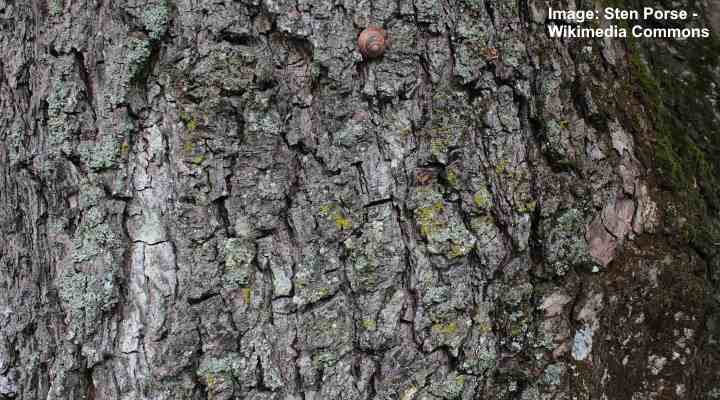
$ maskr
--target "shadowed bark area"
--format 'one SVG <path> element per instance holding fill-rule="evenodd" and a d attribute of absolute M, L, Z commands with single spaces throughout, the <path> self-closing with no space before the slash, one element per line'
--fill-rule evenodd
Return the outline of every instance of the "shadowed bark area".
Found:
<path fill-rule="evenodd" d="M 672 25 L 720 29 L 720 6 L 711 0 L 654 1 L 437 0 L 217 0 L 0 0 L 0 399 L 191 399 L 316 400 L 545 399 L 720 399 L 720 174 L 719 45 L 714 31 L 710 39 L 552 39 L 547 36 L 548 6 L 569 9 L 634 8 L 649 5 L 686 9 L 702 16 Z M 365 61 L 357 47 L 358 34 L 369 25 L 384 28 L 388 45 L 380 58 Z M 672 23 L 650 20 L 654 28 Z"/>

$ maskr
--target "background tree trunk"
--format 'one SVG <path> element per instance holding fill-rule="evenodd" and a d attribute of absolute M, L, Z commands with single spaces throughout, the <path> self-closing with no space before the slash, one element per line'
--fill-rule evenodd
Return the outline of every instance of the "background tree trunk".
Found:
<path fill-rule="evenodd" d="M 215 0 L 0 0 L 0 398 L 27 399 L 675 399 L 720 399 L 718 284 L 720 278 L 718 54 L 716 35 L 706 40 L 550 40 L 546 30 L 548 0 L 463 0 Z M 679 25 L 720 28 L 720 6 L 713 0 L 654 1 L 701 15 Z M 365 62 L 356 48 L 357 34 L 369 24 L 386 28 L 389 45 L 381 58 Z M 611 4 L 628 10 L 648 3 L 637 0 L 551 2 L 557 8 L 597 9 Z"/>

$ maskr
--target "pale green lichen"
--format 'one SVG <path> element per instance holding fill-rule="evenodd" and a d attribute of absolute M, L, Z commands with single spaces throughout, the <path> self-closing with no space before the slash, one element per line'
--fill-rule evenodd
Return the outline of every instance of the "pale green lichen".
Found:
<path fill-rule="evenodd" d="M 148 40 L 131 37 L 127 43 L 127 55 L 128 75 L 131 79 L 139 77 L 149 59 L 151 52 L 150 42 Z"/>
<path fill-rule="evenodd" d="M 146 8 L 142 15 L 142 21 L 145 28 L 149 33 L 150 38 L 154 40 L 159 40 L 166 31 L 169 19 L 169 8 L 164 0 L 157 4 Z"/>
<path fill-rule="evenodd" d="M 559 276 L 565 275 L 571 268 L 584 265 L 595 265 L 594 259 L 590 256 L 588 244 L 585 239 L 584 228 L 585 224 L 583 215 L 578 209 L 569 209 L 563 211 L 553 220 L 549 220 L 544 223 L 545 235 L 547 240 L 543 242 L 547 263 L 555 272 Z"/>
<path fill-rule="evenodd" d="M 316 369 L 327 368 L 331 367 L 337 363 L 338 359 L 336 354 L 330 351 L 326 351 L 314 355 L 312 361 L 313 365 Z"/>
<path fill-rule="evenodd" d="M 61 14 L 62 10 L 62 5 L 61 0 L 49 0 L 48 3 L 48 10 L 51 16 L 58 16 Z"/>
<path fill-rule="evenodd" d="M 68 306 L 72 329 L 82 329 L 82 333 L 90 333 L 95 331 L 94 326 L 101 313 L 110 310 L 117 302 L 117 295 L 113 275 L 110 271 L 101 277 L 77 271 L 69 267 L 58 276 L 58 293 L 63 303 Z"/>
<path fill-rule="evenodd" d="M 111 168 L 115 163 L 120 151 L 120 142 L 117 137 L 116 137 L 111 134 L 101 134 L 100 141 L 95 145 L 81 147 L 81 155 L 89 164 L 92 169 L 97 170 L 101 170 Z"/>
<path fill-rule="evenodd" d="M 225 268 L 223 277 L 223 281 L 228 285 L 234 287 L 245 286 L 249 284 L 253 270 L 252 265 L 256 253 L 254 245 L 242 239 L 234 238 L 226 239 L 224 246 L 225 262 Z M 249 295 L 246 295 L 247 299 L 246 304 L 249 303 Z"/>
<path fill-rule="evenodd" d="M 82 160 L 86 162 L 93 170 L 98 171 L 112 168 L 121 154 L 122 146 L 135 128 L 130 116 L 126 114 L 121 114 L 112 130 L 104 130 L 100 131 L 96 140 L 91 142 L 82 142 L 78 147 Z"/>
<path fill-rule="evenodd" d="M 106 255 L 108 251 L 121 246 L 121 240 L 118 232 L 106 223 L 107 212 L 103 209 L 98 207 L 91 207 L 85 213 L 84 219 L 77 229 L 77 231 L 73 239 L 73 247 L 71 257 L 74 262 L 79 263 L 91 260 L 99 256 Z M 87 200 L 81 200 L 81 204 L 86 203 Z"/>
<path fill-rule="evenodd" d="M 450 297 L 450 291 L 448 287 L 443 286 L 437 287 L 438 286 L 433 286 L 428 288 L 424 294 L 423 299 L 423 303 L 428 305 L 433 304 L 440 304 L 446 302 Z M 426 283 L 431 284 L 434 283 L 431 277 L 427 277 L 430 278 L 423 282 Z"/>
<path fill-rule="evenodd" d="M 66 128 L 67 124 L 67 118 L 64 110 L 66 103 L 67 90 L 66 89 L 66 83 L 61 80 L 55 80 L 53 83 L 53 89 L 47 99 L 48 105 L 48 120 L 49 140 L 52 148 L 61 145 L 67 136 L 67 132 Z"/>
<path fill-rule="evenodd" d="M 484 4 L 482 0 L 464 0 L 465 4 L 470 8 L 474 10 L 482 10 L 484 6 Z"/>
<path fill-rule="evenodd" d="M 543 376 L 543 382 L 548 385 L 552 385 L 556 386 L 561 384 L 562 378 L 566 374 L 566 369 L 565 365 L 561 363 L 552 364 L 547 367 Z"/>
<path fill-rule="evenodd" d="M 435 254 L 444 254 L 449 258 L 463 257 L 472 251 L 477 240 L 465 227 L 459 215 L 447 208 L 440 194 L 433 191 L 419 192 L 422 205 L 414 210 L 415 219 L 419 228 L 420 233 L 428 242 L 428 249 Z"/>
<path fill-rule="evenodd" d="M 212 386 L 220 380 L 231 379 L 234 377 L 239 377 L 246 363 L 241 356 L 235 353 L 228 353 L 225 357 L 221 358 L 212 357 L 204 359 L 196 371 L 196 374 L 204 379 L 208 387 Z"/>

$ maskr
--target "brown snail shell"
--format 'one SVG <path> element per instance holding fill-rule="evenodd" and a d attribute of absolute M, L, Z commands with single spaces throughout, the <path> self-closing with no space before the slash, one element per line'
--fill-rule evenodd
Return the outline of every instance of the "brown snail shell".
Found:
<path fill-rule="evenodd" d="M 368 27 L 359 34 L 358 41 L 358 47 L 363 56 L 367 59 L 380 57 L 384 53 L 386 45 L 385 32 L 382 28 L 374 27 Z"/>

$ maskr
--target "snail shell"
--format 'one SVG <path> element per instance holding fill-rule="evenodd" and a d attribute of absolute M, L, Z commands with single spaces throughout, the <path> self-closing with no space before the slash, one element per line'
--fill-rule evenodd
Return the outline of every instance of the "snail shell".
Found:
<path fill-rule="evenodd" d="M 374 27 L 368 27 L 359 34 L 358 41 L 358 46 L 360 51 L 363 55 L 367 59 L 380 57 L 384 53 L 386 45 L 385 32 L 382 28 Z"/>

